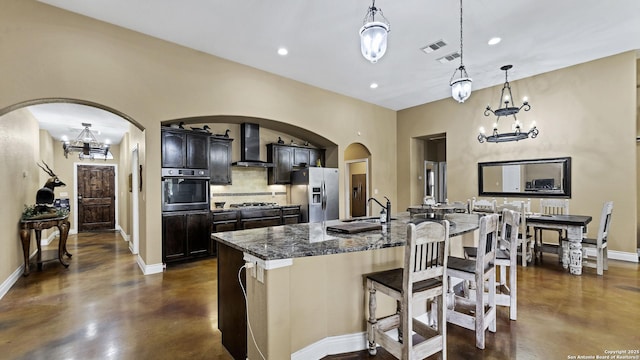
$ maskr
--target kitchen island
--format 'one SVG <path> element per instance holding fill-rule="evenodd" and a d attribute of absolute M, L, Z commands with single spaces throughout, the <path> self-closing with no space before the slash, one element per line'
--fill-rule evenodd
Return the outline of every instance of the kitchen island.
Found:
<path fill-rule="evenodd" d="M 406 243 L 406 227 L 409 221 L 421 221 L 405 213 L 394 215 L 395 220 L 378 230 L 349 234 L 326 231 L 327 226 L 343 224 L 339 220 L 317 223 L 287 225 L 230 232 L 213 233 L 211 238 L 219 242 L 218 269 L 218 326 L 222 332 L 223 344 L 237 360 L 242 358 L 247 351 L 249 359 L 259 359 L 260 355 L 249 335 L 249 341 L 239 338 L 247 332 L 244 322 L 246 318 L 241 290 L 238 284 L 238 272 L 245 263 L 251 263 L 253 267 L 247 270 L 246 285 L 249 319 L 258 347 L 267 359 L 318 359 L 330 354 L 365 349 L 365 301 L 362 274 L 402 266 L 403 247 Z M 462 254 L 463 243 L 474 243 L 473 231 L 478 227 L 477 215 L 453 214 L 450 232 L 452 254 Z M 392 312 L 395 308 L 395 303 L 380 298 L 379 308 Z"/>

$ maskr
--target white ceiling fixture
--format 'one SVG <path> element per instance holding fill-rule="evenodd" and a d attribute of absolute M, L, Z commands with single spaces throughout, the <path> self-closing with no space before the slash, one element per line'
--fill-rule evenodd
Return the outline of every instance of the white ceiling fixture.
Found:
<path fill-rule="evenodd" d="M 375 65 L 375 82 L 386 85 L 374 91 L 363 85 L 372 82 L 371 64 L 363 59 L 358 47 L 359 38 L 355 30 L 362 18 L 362 7 L 371 4 L 370 0 L 332 2 L 330 7 L 321 2 L 292 0 L 265 1 L 191 0 L 187 2 L 171 0 L 138 1 L 124 0 L 38 0 L 44 3 L 241 64 L 390 109 L 399 110 L 451 97 L 451 89 L 443 85 L 451 78 L 451 65 L 442 65 L 434 60 L 442 56 L 442 49 L 426 54 L 417 50 L 438 39 L 458 39 L 460 30 L 450 21 L 458 16 L 458 1 L 411 0 L 376 2 L 376 6 L 381 5 L 394 24 L 394 33 L 385 57 Z M 464 3 L 464 51 L 473 55 L 473 62 L 465 65 L 473 67 L 473 91 L 502 84 L 503 79 L 494 70 L 507 62 L 518 66 L 517 72 L 511 72 L 512 81 L 625 52 L 640 49 L 640 0 L 567 0 L 509 1 L 483 0 Z M 495 27 L 486 24 L 499 24 L 500 29 L 510 29 L 498 46 L 487 46 L 487 40 L 498 35 Z M 285 61 L 273 51 L 284 44 L 295 50 L 296 56 L 289 55 Z M 328 56 L 316 56 L 321 48 Z M 160 58 L 150 60 L 161 62 L 169 60 Z M 252 44 L 257 46 L 241 46 L 237 44 Z M 99 25 L 95 31 L 105 28 Z"/>
<path fill-rule="evenodd" d="M 390 24 L 384 16 L 382 10 L 375 7 L 375 0 L 372 0 L 372 6 L 368 8 L 367 12 L 364 19 L 363 25 L 359 31 L 361 40 L 361 52 L 363 56 L 372 63 L 376 63 L 381 58 L 385 55 L 387 47 L 387 36 L 390 29 Z M 379 13 L 378 19 L 376 20 L 377 13 Z"/>
<path fill-rule="evenodd" d="M 282 47 L 279 47 L 277 53 L 278 51 L 278 54 L 282 56 L 286 56 L 288 54 L 288 50 L 286 48 Z"/>
<path fill-rule="evenodd" d="M 488 40 L 488 45 L 496 45 L 501 42 L 502 39 L 499 37 L 493 37 Z"/>
<path fill-rule="evenodd" d="M 451 78 L 450 83 L 452 95 L 453 98 L 460 103 L 462 103 L 470 97 L 472 89 L 472 79 L 468 75 L 463 62 L 463 13 L 462 0 L 460 0 L 460 65 L 454 72 Z M 459 78 L 455 78 L 459 71 Z"/>

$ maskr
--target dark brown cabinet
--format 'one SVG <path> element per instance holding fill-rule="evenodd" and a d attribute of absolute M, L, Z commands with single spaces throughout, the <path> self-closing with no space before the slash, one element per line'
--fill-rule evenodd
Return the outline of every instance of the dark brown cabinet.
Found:
<path fill-rule="evenodd" d="M 211 232 L 213 233 L 218 232 L 233 231 L 237 230 L 238 218 L 239 212 L 234 210 L 225 210 L 223 211 L 213 211 L 211 214 Z M 211 250 L 213 256 L 217 255 L 217 241 L 211 239 Z"/>
<path fill-rule="evenodd" d="M 300 212 L 300 206 L 284 206 L 286 207 L 282 207 L 282 224 L 296 224 L 300 222 L 301 213 Z"/>
<path fill-rule="evenodd" d="M 324 166 L 324 150 L 304 147 L 273 144 L 267 144 L 267 161 L 274 163 L 274 167 L 268 169 L 268 185 L 279 184 L 291 184 L 290 175 L 292 171 L 305 166 L 316 166 L 318 159 Z"/>
<path fill-rule="evenodd" d="M 320 161 L 320 166 L 325 166 L 324 161 L 325 150 L 323 149 L 309 149 L 309 166 L 317 166 L 318 160 Z"/>
<path fill-rule="evenodd" d="M 210 255 L 211 251 L 209 211 L 204 212 L 175 212 L 171 213 L 167 212 L 162 214 L 163 250 L 163 262 L 167 263 L 189 259 L 196 257 Z"/>
<path fill-rule="evenodd" d="M 315 166 L 315 164 L 309 164 L 309 149 L 307 148 L 293 148 L 293 154 L 294 152 L 293 161 L 293 166 L 296 167 L 301 167 L 306 165 Z"/>
<path fill-rule="evenodd" d="M 279 184 L 290 184 L 290 175 L 293 165 L 293 149 L 288 146 L 283 146 L 275 144 L 267 144 L 267 162 L 274 163 L 274 167 L 268 169 L 268 185 Z"/>
<path fill-rule="evenodd" d="M 161 137 L 162 155 L 162 168 L 180 168 L 203 169 L 208 169 L 209 165 L 209 156 L 208 145 L 209 134 L 196 133 L 192 131 L 175 129 L 162 129 Z"/>
<path fill-rule="evenodd" d="M 218 328 L 221 332 L 221 340 L 224 347 L 231 355 L 235 359 L 247 359 L 247 321 L 246 312 L 244 304 L 245 302 L 242 287 L 246 288 L 246 274 L 244 271 L 238 274 L 238 269 L 244 265 L 243 252 L 233 248 L 224 244 L 220 244 L 217 264 L 218 284 L 217 290 L 218 294 Z M 238 277 L 242 284 L 241 288 Z"/>
<path fill-rule="evenodd" d="M 215 137 L 211 137 L 209 141 L 209 161 L 210 183 L 212 185 L 227 185 L 232 184 L 232 173 L 231 169 L 232 149 L 232 143 L 233 139 Z"/>
<path fill-rule="evenodd" d="M 236 227 L 238 219 L 238 211 L 232 210 L 226 210 L 222 211 L 216 211 L 212 212 L 212 232 L 232 231 L 237 229 Z"/>
<path fill-rule="evenodd" d="M 281 225 L 281 208 L 276 208 L 272 209 L 254 208 L 256 209 L 245 209 L 241 210 L 239 225 L 239 229 L 248 229 L 272 226 L 276 226 Z"/>

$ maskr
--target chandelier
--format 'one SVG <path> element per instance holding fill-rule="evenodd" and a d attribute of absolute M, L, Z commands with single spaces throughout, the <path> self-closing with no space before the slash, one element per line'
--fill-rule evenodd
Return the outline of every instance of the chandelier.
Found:
<path fill-rule="evenodd" d="M 517 141 L 529 138 L 534 138 L 538 135 L 539 131 L 533 122 L 530 129 L 526 132 L 522 131 L 520 122 L 517 120 L 516 115 L 520 110 L 529 111 L 531 107 L 526 98 L 523 100 L 523 104 L 519 107 L 512 103 L 513 99 L 510 85 L 508 81 L 508 70 L 512 68 L 512 65 L 505 65 L 499 68 L 505 72 L 505 82 L 501 92 L 500 106 L 505 105 L 493 111 L 488 104 L 484 112 L 485 117 L 491 114 L 497 117 L 496 121 L 493 126 L 493 133 L 487 136 L 483 127 L 480 128 L 480 132 L 477 138 L 480 143 L 487 142 L 491 142 L 495 143 L 502 142 Z M 514 124 L 512 127 L 512 132 L 502 133 L 498 133 L 498 124 L 500 117 L 504 117 L 512 115 L 514 119 Z"/>
<path fill-rule="evenodd" d="M 460 0 L 460 65 L 454 72 L 451 78 L 450 83 L 453 98 L 460 103 L 462 103 L 469 98 L 471 94 L 472 80 L 473 79 L 469 78 L 463 63 L 463 27 L 462 4 L 462 0 Z M 459 71 L 459 78 L 454 79 L 458 73 Z"/>
<path fill-rule="evenodd" d="M 372 63 L 376 63 L 385 54 L 387 46 L 387 35 L 390 30 L 390 24 L 384 16 L 382 10 L 375 7 L 375 0 L 373 0 L 372 5 L 368 9 L 364 19 L 363 24 L 359 32 L 361 41 L 361 52 L 364 57 Z M 375 16 L 379 11 L 379 20 L 376 21 Z"/>
<path fill-rule="evenodd" d="M 84 128 L 74 141 L 67 140 L 62 142 L 65 158 L 68 158 L 68 154 L 71 152 L 79 152 L 79 159 L 113 159 L 113 156 L 109 150 L 111 144 L 98 142 L 95 136 L 90 130 L 91 124 L 89 123 L 81 123 Z"/>

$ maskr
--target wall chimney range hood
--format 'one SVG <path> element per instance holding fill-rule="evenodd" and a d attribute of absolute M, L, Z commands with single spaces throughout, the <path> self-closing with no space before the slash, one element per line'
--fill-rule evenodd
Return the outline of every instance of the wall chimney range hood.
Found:
<path fill-rule="evenodd" d="M 234 166 L 267 168 L 276 166 L 272 163 L 270 163 L 260 160 L 260 146 L 259 125 L 251 123 L 241 123 L 241 160 L 231 164 Z"/>

